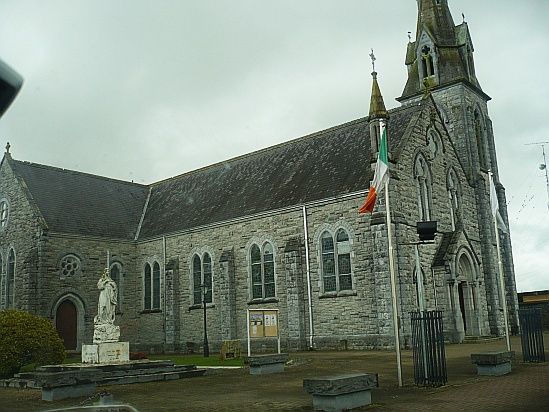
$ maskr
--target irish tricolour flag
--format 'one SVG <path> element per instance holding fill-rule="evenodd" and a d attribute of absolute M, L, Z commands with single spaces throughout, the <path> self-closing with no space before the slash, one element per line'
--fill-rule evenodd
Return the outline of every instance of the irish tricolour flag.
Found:
<path fill-rule="evenodd" d="M 380 129 L 381 127 L 382 135 L 378 157 L 375 169 L 374 177 L 364 205 L 357 211 L 360 213 L 370 213 L 373 211 L 377 195 L 382 189 L 389 178 L 388 163 L 388 159 L 386 137 L 386 130 L 385 123 L 381 122 Z"/>

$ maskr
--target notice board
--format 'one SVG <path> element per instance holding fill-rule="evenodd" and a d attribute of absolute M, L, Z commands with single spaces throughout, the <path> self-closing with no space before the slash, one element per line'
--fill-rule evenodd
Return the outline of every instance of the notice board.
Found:
<path fill-rule="evenodd" d="M 250 338 L 278 337 L 278 310 L 249 310 L 249 324 Z"/>

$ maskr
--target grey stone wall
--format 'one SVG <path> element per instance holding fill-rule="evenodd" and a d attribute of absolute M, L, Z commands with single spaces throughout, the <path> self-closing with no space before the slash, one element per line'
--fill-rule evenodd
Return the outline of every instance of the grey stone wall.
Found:
<path fill-rule="evenodd" d="M 26 192 L 13 172 L 6 157 L 0 168 L 0 199 L 9 202 L 9 215 L 7 224 L 5 228 L 0 228 L 0 253 L 2 257 L 1 279 L 0 286 L 0 310 L 6 308 L 6 302 L 7 285 L 6 281 L 8 258 L 9 251 L 13 248 L 15 255 L 14 307 L 36 313 L 37 309 L 37 273 L 39 269 L 39 262 L 38 258 L 41 246 L 40 237 L 42 226 L 36 211 L 29 202 Z"/>
<path fill-rule="evenodd" d="M 223 340 L 234 338 L 246 342 L 246 309 L 279 309 L 280 333 L 283 347 L 293 349 L 306 348 L 309 332 L 309 322 L 304 245 L 303 211 L 299 207 L 270 215 L 254 217 L 166 237 L 166 258 L 179 261 L 180 340 L 182 346 L 201 350 L 203 335 L 203 313 L 200 306 L 192 305 L 191 259 L 194 252 L 208 251 L 213 259 L 214 302 L 208 307 L 208 335 L 212 350 L 219 350 Z M 308 224 L 314 341 L 316 347 L 391 347 L 394 342 L 384 198 L 383 192 L 378 199 L 375 214 L 361 216 L 356 212 L 364 200 L 363 195 L 306 206 Z M 416 186 L 412 177 L 415 158 L 420 152 L 430 159 L 432 176 L 431 201 L 432 215 L 438 222 L 440 232 L 452 232 L 446 178 L 449 167 L 454 167 L 461 182 L 461 220 L 467 232 L 467 240 L 462 239 L 459 247 L 469 248 L 472 255 L 481 255 L 474 190 L 468 183 L 453 146 L 447 136 L 442 121 L 433 114 L 434 106 L 428 105 L 413 128 L 407 142 L 407 150 L 401 152 L 391 183 L 391 200 L 394 216 L 393 229 L 397 278 L 397 297 L 404 345 L 410 342 L 409 312 L 418 309 L 416 286 L 414 282 L 415 258 L 413 247 L 403 245 L 416 240 L 415 223 L 419 219 Z M 338 228 L 344 228 L 350 236 L 353 283 L 353 290 L 336 295 L 324 294 L 321 271 L 320 237 L 325 229 L 335 233 Z M 431 265 L 442 240 L 438 236 L 436 242 L 421 247 L 421 265 L 425 274 L 426 310 L 442 309 L 451 325 L 456 315 L 451 309 L 449 284 L 457 275 L 457 268 L 451 267 L 442 271 L 431 271 Z M 261 303 L 251 302 L 249 250 L 251 243 L 269 240 L 275 248 L 276 298 Z M 138 247 L 142 261 L 163 255 L 161 238 L 140 243 Z M 442 147 L 437 155 L 429 154 L 426 137 L 427 131 L 434 128 L 439 132 Z M 488 318 L 482 281 L 475 286 L 481 292 L 478 303 L 479 319 Z M 253 351 L 275 349 L 274 340 L 253 341 Z M 147 327 L 150 333 L 141 335 L 143 345 L 155 344 L 156 329 Z M 456 247 L 447 258 L 449 266 L 454 265 L 458 252 Z"/>
<path fill-rule="evenodd" d="M 121 303 L 116 319 L 121 328 L 121 339 L 130 341 L 130 349 L 152 352 L 201 351 L 203 344 L 203 307 L 193 302 L 192 255 L 208 253 L 212 257 L 213 302 L 207 305 L 207 328 L 211 351 L 219 351 L 224 340 L 238 339 L 245 348 L 247 337 L 247 309 L 278 309 L 281 342 L 283 350 L 299 350 L 308 348 L 313 330 L 313 346 L 320 348 L 386 348 L 394 345 L 388 238 L 384 193 L 380 193 L 374 214 L 361 215 L 356 212 L 364 201 L 364 194 L 350 195 L 243 218 L 136 242 L 63 235 L 44 231 L 35 213 L 7 166 L 2 164 L 0 194 L 5 193 L 13 205 L 13 220 L 0 235 L 2 254 L 13 243 L 18 254 L 16 299 L 18 306 L 54 319 L 57 305 L 66 297 L 78 302 L 79 320 L 83 326 L 79 342 L 91 342 L 98 295 L 96 283 L 106 263 L 108 250 L 111 263 L 118 262 L 122 268 L 120 285 Z M 409 346 L 411 342 L 410 312 L 418 310 L 414 247 L 410 243 L 417 241 L 415 226 L 420 217 L 414 167 L 417 156 L 422 155 L 428 160 L 432 179 L 429 188 L 431 219 L 437 221 L 439 234 L 433 243 L 420 246 L 420 263 L 424 277 L 426 310 L 443 310 L 447 332 L 457 341 L 463 338 L 465 327 L 457 304 L 459 283 L 469 306 L 467 320 L 480 334 L 499 326 L 494 268 L 494 248 L 486 218 L 486 185 L 468 177 L 462 156 L 471 156 L 468 145 L 448 136 L 447 129 L 459 134 L 458 116 L 463 112 L 450 105 L 441 119 L 430 99 L 423 102 L 423 109 L 411 122 L 399 148 L 389 147 L 391 177 L 390 196 L 399 323 L 402 345 Z M 349 236 L 353 290 L 325 294 L 322 276 L 321 236 L 326 231 L 334 234 L 343 228 Z M 250 249 L 253 243 L 261 245 L 268 241 L 273 245 L 276 293 L 274 298 L 252 301 Z M 155 262 L 161 266 L 160 309 L 144 310 L 144 267 Z M 460 211 L 456 229 L 452 223 L 446 178 L 450 168 L 454 168 L 460 183 Z M 81 269 L 73 276 L 64 276 L 59 269 L 60 260 L 69 253 L 81 259 Z M 253 340 L 252 352 L 276 350 L 276 338 Z M 462 255 L 470 259 L 472 272 L 468 278 L 459 273 L 459 260 Z M 462 104 L 463 97 L 445 95 L 449 105 Z M 308 295 L 307 262 L 309 266 L 311 300 Z M 304 227 L 304 211 L 307 219 L 308 237 Z M 442 244 L 451 234 L 453 242 Z M 429 137 L 432 131 L 437 136 L 434 140 Z M 310 262 L 305 259 L 307 247 Z"/>

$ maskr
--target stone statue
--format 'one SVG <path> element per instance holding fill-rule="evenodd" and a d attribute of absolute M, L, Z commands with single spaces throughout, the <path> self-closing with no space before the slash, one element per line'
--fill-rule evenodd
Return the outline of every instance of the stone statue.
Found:
<path fill-rule="evenodd" d="M 117 301 L 117 284 L 110 278 L 109 271 L 106 267 L 102 275 L 97 284 L 97 288 L 101 290 L 98 303 L 98 313 L 94 320 L 94 324 L 114 324 Z"/>

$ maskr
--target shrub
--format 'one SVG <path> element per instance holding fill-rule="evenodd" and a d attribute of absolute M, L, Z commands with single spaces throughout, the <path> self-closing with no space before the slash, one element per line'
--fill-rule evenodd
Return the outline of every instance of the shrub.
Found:
<path fill-rule="evenodd" d="M 49 364 L 60 364 L 65 358 L 66 354 L 63 342 L 57 333 L 50 320 L 23 311 L 11 310 L 0 311 L 0 376 L 9 377 L 19 372 L 21 367 L 30 364 L 42 365 Z"/>

